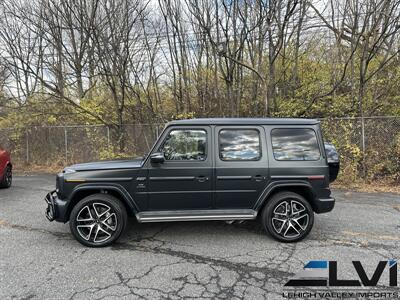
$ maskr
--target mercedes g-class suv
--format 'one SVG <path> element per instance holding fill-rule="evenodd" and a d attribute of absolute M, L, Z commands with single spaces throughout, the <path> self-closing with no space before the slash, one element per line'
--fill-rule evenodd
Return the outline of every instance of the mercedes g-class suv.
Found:
<path fill-rule="evenodd" d="M 118 239 L 126 226 L 128 216 L 135 217 L 138 222 L 203 221 L 215 220 L 252 220 L 258 218 L 267 232 L 274 238 L 283 242 L 296 242 L 307 236 L 313 225 L 314 213 L 324 213 L 333 210 L 335 201 L 329 188 L 329 182 L 335 179 L 339 168 L 338 156 L 333 145 L 328 144 L 330 158 L 326 153 L 319 121 L 307 119 L 239 118 L 216 118 L 173 121 L 167 125 L 148 155 L 139 159 L 76 164 L 66 168 L 56 178 L 56 190 L 44 197 L 47 203 L 46 216 L 50 221 L 69 222 L 72 234 L 81 243 L 87 246 L 96 247 L 109 245 Z"/>

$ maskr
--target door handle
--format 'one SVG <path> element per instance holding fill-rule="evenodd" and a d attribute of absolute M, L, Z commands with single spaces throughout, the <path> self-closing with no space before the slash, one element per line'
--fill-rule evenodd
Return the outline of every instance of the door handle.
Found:
<path fill-rule="evenodd" d="M 254 177 L 255 181 L 259 182 L 265 179 L 265 177 L 261 175 L 255 175 Z"/>
<path fill-rule="evenodd" d="M 209 180 L 209 178 L 205 176 L 198 176 L 197 178 L 198 182 L 205 182 Z"/>

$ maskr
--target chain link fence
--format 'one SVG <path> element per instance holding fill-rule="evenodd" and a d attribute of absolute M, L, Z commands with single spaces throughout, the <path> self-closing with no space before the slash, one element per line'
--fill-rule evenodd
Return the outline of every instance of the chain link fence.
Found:
<path fill-rule="evenodd" d="M 0 144 L 12 152 L 14 164 L 18 166 L 30 165 L 49 166 L 62 166 L 73 163 L 127 157 L 141 156 L 147 153 L 163 128 L 164 124 L 137 124 L 135 125 L 125 125 L 121 128 L 116 128 L 100 125 L 64 126 L 37 126 L 26 128 L 16 128 L 0 129 Z M 337 148 L 341 156 L 341 173 L 345 175 L 346 179 L 354 180 L 360 177 L 370 178 L 392 176 L 395 180 L 400 180 L 400 117 L 367 117 L 363 118 L 343 118 L 321 119 L 321 124 L 325 140 L 333 143 Z"/>
<path fill-rule="evenodd" d="M 14 165 L 22 165 L 27 164 L 45 166 L 52 166 L 83 162 L 116 158 L 140 156 L 148 152 L 162 130 L 164 125 L 142 124 L 137 125 L 124 125 L 120 128 L 114 128 L 103 125 L 50 126 L 34 126 L 27 128 L 14 128 L 0 129 L 0 145 L 11 151 Z"/>
<path fill-rule="evenodd" d="M 361 177 L 369 179 L 378 179 L 381 177 L 390 177 L 396 181 L 400 181 L 400 117 L 366 117 L 364 118 L 344 118 L 322 119 L 321 125 L 325 140 L 333 143 L 338 150 L 341 160 L 341 173 L 345 179 L 354 181 Z"/>

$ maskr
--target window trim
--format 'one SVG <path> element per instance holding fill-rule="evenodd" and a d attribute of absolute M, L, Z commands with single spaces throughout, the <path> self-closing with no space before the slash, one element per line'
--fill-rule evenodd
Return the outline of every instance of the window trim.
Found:
<path fill-rule="evenodd" d="M 167 138 L 173 130 L 174 131 L 195 131 L 195 130 L 204 132 L 206 137 L 205 158 L 202 160 L 169 160 L 165 159 L 164 163 L 173 163 L 177 162 L 182 163 L 190 163 L 194 162 L 199 163 L 203 163 L 207 161 L 208 157 L 208 150 L 209 138 L 208 131 L 204 128 L 203 127 L 199 128 L 188 127 L 182 128 L 174 127 L 167 131 L 167 132 L 163 140 L 160 144 L 159 147 L 152 153 L 160 152 L 160 148 L 164 146 Z"/>
<path fill-rule="evenodd" d="M 225 127 L 223 128 L 219 128 L 218 133 L 218 156 L 221 162 L 254 162 L 262 160 L 263 155 L 261 133 L 259 129 L 254 127 Z M 258 133 L 259 147 L 259 157 L 256 159 L 236 160 L 227 160 L 222 158 L 221 155 L 221 151 L 220 132 L 224 130 L 230 130 L 232 131 L 237 130 L 235 131 L 242 130 L 253 130 L 257 132 Z"/>
<path fill-rule="evenodd" d="M 322 160 L 321 159 L 322 155 L 319 142 L 317 133 L 314 128 L 306 127 L 297 128 L 291 127 L 275 127 L 277 128 L 272 128 L 270 132 L 271 143 L 272 153 L 273 156 L 275 161 L 282 162 L 305 162 L 310 161 L 314 162 Z M 273 131 L 275 130 L 279 130 L 281 129 L 300 130 L 310 130 L 314 132 L 314 135 L 316 139 L 317 144 L 317 148 L 319 152 L 319 158 L 314 160 L 305 160 L 291 159 L 293 160 L 285 159 L 277 159 L 275 155 L 275 152 L 273 140 Z"/>

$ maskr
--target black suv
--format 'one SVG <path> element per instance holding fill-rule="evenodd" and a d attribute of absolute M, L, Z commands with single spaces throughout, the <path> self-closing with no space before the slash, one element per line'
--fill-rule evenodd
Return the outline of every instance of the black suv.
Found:
<path fill-rule="evenodd" d="M 117 240 L 125 228 L 128 216 L 136 217 L 138 222 L 200 221 L 213 220 L 251 220 L 259 218 L 267 232 L 276 239 L 283 242 L 294 242 L 303 239 L 311 230 L 314 220 L 314 214 L 332 211 L 336 199 L 331 197 L 329 182 L 336 178 L 339 167 L 338 156 L 332 144 L 324 146 L 319 121 L 306 119 L 242 119 L 216 118 L 173 121 L 168 124 L 148 155 L 143 158 L 133 160 L 107 161 L 74 165 L 66 168 L 57 177 L 55 191 L 49 193 L 45 199 L 47 203 L 46 216 L 50 221 L 69 222 L 71 231 L 77 240 L 87 246 L 97 247 L 109 245 Z"/>

